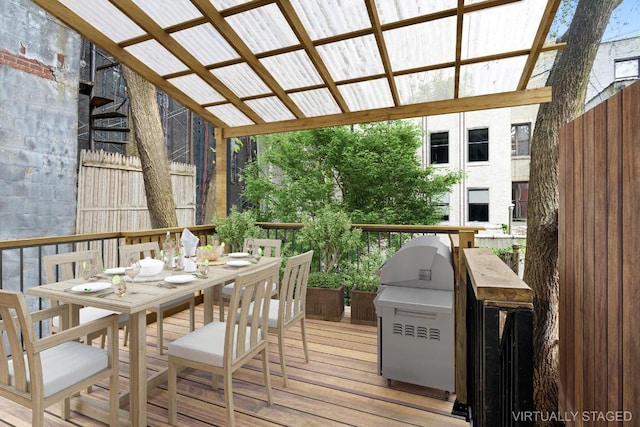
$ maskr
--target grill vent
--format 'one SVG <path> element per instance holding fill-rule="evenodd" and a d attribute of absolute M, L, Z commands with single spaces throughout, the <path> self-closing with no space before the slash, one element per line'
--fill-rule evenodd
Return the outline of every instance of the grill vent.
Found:
<path fill-rule="evenodd" d="M 408 324 L 406 325 L 405 326 L 405 334 L 403 335 L 408 336 L 415 337 L 415 329 L 414 325 Z"/>
<path fill-rule="evenodd" d="M 414 337 L 427 340 L 435 340 L 440 341 L 440 337 L 441 333 L 439 328 L 429 328 L 422 326 L 417 326 L 410 324 L 393 323 L 392 326 L 393 334 L 396 335 Z"/>
<path fill-rule="evenodd" d="M 420 338 L 427 339 L 428 337 L 428 328 L 422 326 L 418 326 L 417 331 L 417 337 Z"/>

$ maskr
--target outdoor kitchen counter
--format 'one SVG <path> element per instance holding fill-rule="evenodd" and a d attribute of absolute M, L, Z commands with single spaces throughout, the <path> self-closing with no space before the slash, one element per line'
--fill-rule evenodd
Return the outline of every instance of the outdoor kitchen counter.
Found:
<path fill-rule="evenodd" d="M 466 260 L 467 267 L 467 271 L 471 280 L 476 297 L 480 301 L 498 301 L 507 303 L 532 303 L 532 290 L 499 258 L 488 248 L 463 248 L 464 256 Z"/>

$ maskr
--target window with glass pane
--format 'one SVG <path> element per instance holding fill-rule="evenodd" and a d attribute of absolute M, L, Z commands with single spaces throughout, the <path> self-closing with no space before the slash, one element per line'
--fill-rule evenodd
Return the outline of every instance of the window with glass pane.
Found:
<path fill-rule="evenodd" d="M 476 221 L 489 222 L 489 190 L 485 188 L 483 189 L 468 189 L 468 221 Z"/>
<path fill-rule="evenodd" d="M 528 182 L 512 182 L 512 199 L 514 206 L 513 218 L 516 219 L 523 220 L 527 219 L 528 199 Z"/>
<path fill-rule="evenodd" d="M 436 197 L 436 205 L 442 216 L 441 221 L 449 221 L 450 201 L 450 193 L 446 193 L 440 195 Z"/>
<path fill-rule="evenodd" d="M 640 77 L 640 58 L 631 58 L 633 59 L 617 60 L 615 61 L 614 66 L 615 80 L 632 79 L 636 79 Z"/>
<path fill-rule="evenodd" d="M 449 150 L 449 136 L 448 132 L 432 132 L 430 135 L 430 160 L 431 164 L 443 164 L 449 162 L 448 158 Z"/>
<path fill-rule="evenodd" d="M 524 124 L 513 124 L 511 127 L 511 146 L 512 156 L 526 156 L 530 155 L 531 123 L 526 123 Z"/>
<path fill-rule="evenodd" d="M 477 129 L 468 129 L 468 161 L 470 162 L 489 161 L 489 150 L 488 128 L 481 128 Z"/>

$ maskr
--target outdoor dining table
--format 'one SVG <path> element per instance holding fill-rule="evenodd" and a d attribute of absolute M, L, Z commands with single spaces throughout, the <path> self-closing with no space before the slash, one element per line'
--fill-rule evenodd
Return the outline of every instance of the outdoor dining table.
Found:
<path fill-rule="evenodd" d="M 120 296 L 109 290 L 92 293 L 69 291 L 72 286 L 87 282 L 82 279 L 75 279 L 28 288 L 24 293 L 34 296 L 54 300 L 71 305 L 72 313 L 71 325 L 77 325 L 79 317 L 79 307 L 84 306 L 97 307 L 122 313 L 129 314 L 129 361 L 130 365 L 129 392 L 120 396 L 120 408 L 125 407 L 129 402 L 129 417 L 131 426 L 147 426 L 146 406 L 147 402 L 147 391 L 166 381 L 167 375 L 166 369 L 148 377 L 146 371 L 146 312 L 153 307 L 203 290 L 204 323 L 213 322 L 214 288 L 234 280 L 237 275 L 273 263 L 281 263 L 281 257 L 262 257 L 259 261 L 242 267 L 235 267 L 224 264 L 225 258 L 210 266 L 207 278 L 198 277 L 193 281 L 171 287 L 158 285 L 163 282 L 162 278 L 152 281 L 139 277 L 135 280 L 133 291 Z M 83 412 L 84 405 L 94 405 L 85 398 L 82 405 L 74 405 L 74 409 Z M 162 275 L 186 274 L 181 271 L 171 271 L 165 270 Z M 96 411 L 87 414 L 95 418 Z"/>

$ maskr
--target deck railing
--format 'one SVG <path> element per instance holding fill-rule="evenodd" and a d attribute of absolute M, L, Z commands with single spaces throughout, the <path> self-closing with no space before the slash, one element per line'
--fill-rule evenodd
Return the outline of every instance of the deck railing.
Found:
<path fill-rule="evenodd" d="M 174 227 L 147 230 L 115 232 L 21 239 L 0 241 L 0 289 L 9 289 L 23 291 L 29 287 L 43 284 L 44 276 L 42 259 L 45 255 L 88 249 L 97 249 L 101 255 L 105 266 L 119 265 L 118 251 L 119 245 L 153 241 L 163 242 L 167 232 L 174 238 L 178 237 L 184 227 Z M 453 234 L 463 231 L 477 232 L 480 228 L 474 227 L 422 226 L 354 224 L 353 227 L 362 228 L 368 248 L 375 245 L 388 247 L 394 244 L 400 244 L 418 235 L 429 234 Z M 257 223 L 265 231 L 268 238 L 281 238 L 291 253 L 300 253 L 307 249 L 297 238 L 297 233 L 303 225 L 298 223 Z M 204 244 L 215 232 L 215 225 L 210 224 L 188 227 Z M 358 257 L 358 252 L 350 256 Z"/>

